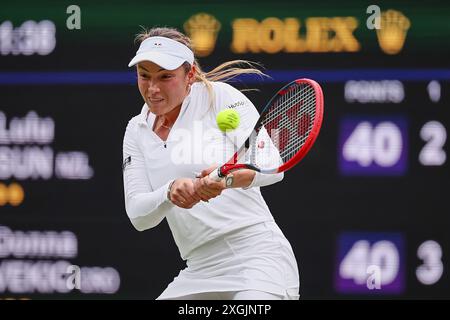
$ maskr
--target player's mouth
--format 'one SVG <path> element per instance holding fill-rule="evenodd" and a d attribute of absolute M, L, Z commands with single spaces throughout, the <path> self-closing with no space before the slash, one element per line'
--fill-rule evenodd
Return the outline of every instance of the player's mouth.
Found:
<path fill-rule="evenodd" d="M 161 98 L 151 98 L 149 99 L 152 104 L 156 104 L 160 103 L 165 99 Z"/>

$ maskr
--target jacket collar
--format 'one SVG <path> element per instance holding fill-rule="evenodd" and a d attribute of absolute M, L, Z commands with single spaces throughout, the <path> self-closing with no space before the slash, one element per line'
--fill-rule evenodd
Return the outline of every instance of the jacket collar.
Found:
<path fill-rule="evenodd" d="M 146 103 L 145 103 L 142 108 L 141 112 L 139 116 L 139 119 L 138 123 L 141 125 L 147 125 L 147 120 L 150 112 L 148 107 Z"/>

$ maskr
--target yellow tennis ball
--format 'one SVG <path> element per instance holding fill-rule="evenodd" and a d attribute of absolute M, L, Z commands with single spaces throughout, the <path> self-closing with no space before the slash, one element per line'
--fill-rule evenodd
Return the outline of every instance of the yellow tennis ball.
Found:
<path fill-rule="evenodd" d="M 231 109 L 226 109 L 219 112 L 216 117 L 216 121 L 219 128 L 222 132 L 232 131 L 238 127 L 240 122 L 240 118 L 239 114 L 236 110 L 229 108 Z"/>

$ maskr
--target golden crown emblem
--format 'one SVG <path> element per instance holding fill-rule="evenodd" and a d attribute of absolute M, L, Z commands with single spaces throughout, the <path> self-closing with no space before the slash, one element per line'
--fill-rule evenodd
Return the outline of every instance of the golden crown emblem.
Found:
<path fill-rule="evenodd" d="M 191 39 L 193 43 L 194 50 L 197 56 L 202 57 L 208 56 L 214 49 L 216 42 L 218 33 L 220 29 L 221 25 L 219 21 L 213 16 L 209 14 L 205 13 L 199 13 L 192 16 L 184 23 L 184 28 L 186 32 Z"/>
<path fill-rule="evenodd" d="M 409 19 L 400 12 L 395 10 L 389 10 L 381 13 L 381 28 L 376 30 L 379 44 L 381 48 L 385 53 L 390 54 L 395 54 L 399 53 L 402 49 L 404 45 L 406 37 L 407 32 L 411 25 Z"/>

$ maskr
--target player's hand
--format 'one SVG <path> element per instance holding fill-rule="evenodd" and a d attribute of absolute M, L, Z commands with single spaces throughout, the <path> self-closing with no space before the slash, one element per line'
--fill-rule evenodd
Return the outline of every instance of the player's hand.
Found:
<path fill-rule="evenodd" d="M 193 179 L 185 178 L 181 178 L 175 180 L 171 188 L 170 193 L 170 199 L 172 203 L 179 207 L 187 209 L 191 208 L 201 200 L 200 196 L 195 192 L 194 183 Z"/>
<path fill-rule="evenodd" d="M 195 191 L 198 196 L 204 201 L 208 201 L 208 200 L 216 197 L 221 194 L 222 191 L 226 188 L 224 179 L 218 182 L 211 179 L 208 176 L 210 172 L 217 168 L 217 166 L 212 166 L 202 171 L 199 178 L 195 179 L 194 186 Z"/>

